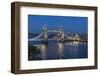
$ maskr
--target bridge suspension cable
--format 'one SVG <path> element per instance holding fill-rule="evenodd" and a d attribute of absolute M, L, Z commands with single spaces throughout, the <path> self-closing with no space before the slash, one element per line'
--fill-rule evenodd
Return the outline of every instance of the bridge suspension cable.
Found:
<path fill-rule="evenodd" d="M 42 36 L 43 32 L 42 31 L 39 35 L 33 38 L 29 39 L 29 41 L 32 41 L 38 39 Z"/>

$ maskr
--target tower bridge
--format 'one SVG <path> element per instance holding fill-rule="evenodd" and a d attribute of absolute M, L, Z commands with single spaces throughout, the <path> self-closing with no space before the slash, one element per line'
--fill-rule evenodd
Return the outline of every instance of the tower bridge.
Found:
<path fill-rule="evenodd" d="M 48 35 L 48 33 L 52 32 L 56 32 L 57 34 L 58 36 L 59 34 L 59 38 L 56 39 L 60 41 L 69 40 L 78 40 L 78 41 L 82 39 L 80 37 L 77 33 L 76 35 L 72 37 L 73 36 L 68 36 L 64 33 L 64 29 L 62 28 L 57 29 L 49 30 L 47 26 L 44 26 L 41 33 L 37 36 L 33 38 L 29 39 L 29 41 L 32 41 L 41 40 L 45 42 L 47 42 L 49 40 Z M 39 38 L 44 37 L 41 39 Z M 65 38 L 66 36 L 66 40 Z M 52 39 L 51 38 L 51 40 L 52 40 Z"/>
<path fill-rule="evenodd" d="M 47 41 L 48 39 L 48 33 L 50 32 L 54 32 L 59 33 L 60 39 L 61 40 L 65 39 L 64 38 L 64 30 L 65 29 L 61 28 L 57 30 L 48 30 L 47 26 L 44 26 L 43 29 L 44 41 Z"/>

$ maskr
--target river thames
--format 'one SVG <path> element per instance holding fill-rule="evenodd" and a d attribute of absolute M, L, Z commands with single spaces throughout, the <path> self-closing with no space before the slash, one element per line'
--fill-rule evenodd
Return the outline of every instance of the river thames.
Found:
<path fill-rule="evenodd" d="M 38 42 L 30 41 L 29 43 L 31 46 L 36 48 L 38 52 L 36 53 L 35 51 L 35 54 L 33 54 L 34 52 L 33 51 L 35 50 L 30 49 L 32 50 L 27 50 L 29 51 L 28 60 L 48 60 L 63 59 L 75 59 L 84 58 L 88 58 L 88 50 L 87 43 L 85 42 L 81 42 L 73 41 L 72 43 L 72 41 L 64 43 L 60 42 L 59 42 L 56 40 L 49 40 L 47 44 L 45 44 Z"/>

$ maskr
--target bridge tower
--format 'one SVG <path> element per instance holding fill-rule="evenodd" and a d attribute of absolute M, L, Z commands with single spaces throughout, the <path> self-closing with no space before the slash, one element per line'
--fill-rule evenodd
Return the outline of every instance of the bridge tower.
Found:
<path fill-rule="evenodd" d="M 61 28 L 60 29 L 61 40 L 64 40 L 64 30 L 65 29 Z"/>
<path fill-rule="evenodd" d="M 44 38 L 44 42 L 47 42 L 48 38 L 48 29 L 46 25 L 46 23 L 44 27 L 43 28 L 43 32 L 44 36 L 43 40 Z"/>

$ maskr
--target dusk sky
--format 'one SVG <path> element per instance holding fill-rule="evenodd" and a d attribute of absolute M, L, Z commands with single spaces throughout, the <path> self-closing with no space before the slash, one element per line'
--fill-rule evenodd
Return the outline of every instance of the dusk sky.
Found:
<path fill-rule="evenodd" d="M 88 17 L 81 17 L 67 16 L 57 16 L 43 15 L 28 15 L 28 32 L 31 33 L 37 33 L 41 32 L 44 25 L 46 24 L 49 30 L 50 29 L 58 29 L 59 27 L 63 27 L 64 28 L 64 32 L 68 33 L 66 32 L 79 33 L 87 33 L 88 31 Z"/>

